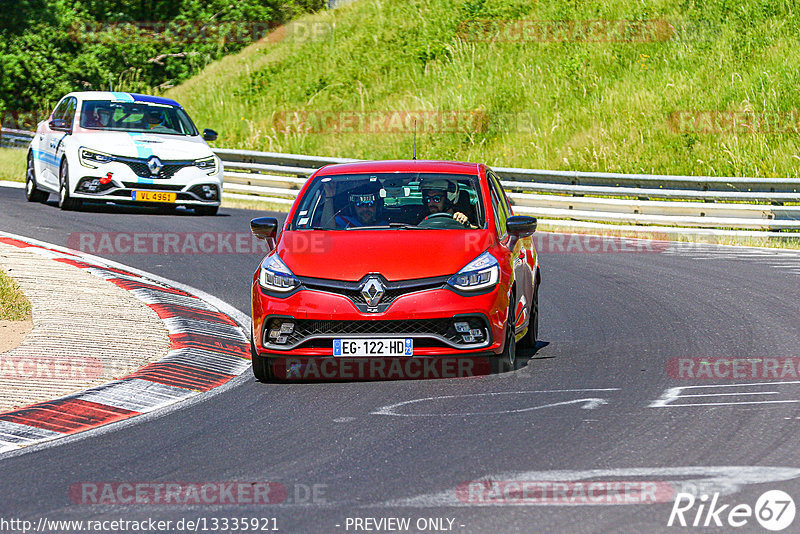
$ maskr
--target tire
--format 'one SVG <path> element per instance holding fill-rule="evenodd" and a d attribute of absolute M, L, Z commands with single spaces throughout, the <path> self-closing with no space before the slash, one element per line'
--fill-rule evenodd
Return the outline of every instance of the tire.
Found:
<path fill-rule="evenodd" d="M 29 153 L 27 158 L 26 179 L 25 195 L 28 202 L 36 202 L 45 203 L 49 198 L 49 193 L 39 190 L 36 185 L 35 168 L 32 153 Z"/>
<path fill-rule="evenodd" d="M 61 210 L 69 211 L 74 210 L 79 210 L 82 203 L 80 199 L 74 199 L 70 197 L 68 183 L 68 165 L 66 159 L 61 162 L 59 177 L 59 206 Z"/>
<path fill-rule="evenodd" d="M 525 347 L 537 349 L 539 315 L 538 296 L 538 283 L 534 288 L 530 312 L 530 318 L 527 332 L 525 336 L 520 340 L 520 344 Z"/>
<path fill-rule="evenodd" d="M 251 331 L 251 348 L 252 370 L 255 377 L 259 382 L 265 382 L 273 380 L 275 379 L 269 359 L 262 357 L 259 355 L 255 345 L 252 330 Z"/>
<path fill-rule="evenodd" d="M 516 370 L 517 366 L 516 349 L 516 343 L 513 318 L 514 320 L 513 307 L 509 311 L 509 317 L 506 328 L 506 336 L 503 353 L 500 358 L 501 372 Z"/>
<path fill-rule="evenodd" d="M 217 215 L 220 206 L 198 206 L 194 208 L 195 214 L 201 216 L 213 216 Z"/>

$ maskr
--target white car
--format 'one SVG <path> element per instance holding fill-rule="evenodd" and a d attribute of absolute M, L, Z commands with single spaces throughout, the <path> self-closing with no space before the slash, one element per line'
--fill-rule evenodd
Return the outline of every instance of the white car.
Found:
<path fill-rule="evenodd" d="M 216 140 L 216 132 L 206 129 L 201 135 L 184 109 L 174 100 L 159 97 L 117 92 L 72 92 L 63 97 L 48 120 L 39 123 L 28 153 L 26 179 L 26 198 L 32 202 L 47 202 L 50 193 L 58 193 L 61 210 L 78 210 L 84 201 L 91 201 L 159 205 L 166 207 L 180 205 L 193 208 L 196 214 L 213 215 L 217 213 L 221 200 L 223 177 L 222 163 L 206 142 Z"/>

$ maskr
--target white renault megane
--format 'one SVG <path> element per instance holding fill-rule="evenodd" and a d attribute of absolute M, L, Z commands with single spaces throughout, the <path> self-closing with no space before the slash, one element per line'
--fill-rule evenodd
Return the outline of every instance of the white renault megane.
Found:
<path fill-rule="evenodd" d="M 220 205 L 223 180 L 222 164 L 206 142 L 217 139 L 216 131 L 206 129 L 201 135 L 186 112 L 176 101 L 166 98 L 119 92 L 73 92 L 62 98 L 49 118 L 39 124 L 28 153 L 26 179 L 26 198 L 32 202 L 45 202 L 51 193 L 58 193 L 61 210 L 78 210 L 84 201 L 144 204 L 167 206 L 183 205 L 202 215 L 215 215 Z"/>

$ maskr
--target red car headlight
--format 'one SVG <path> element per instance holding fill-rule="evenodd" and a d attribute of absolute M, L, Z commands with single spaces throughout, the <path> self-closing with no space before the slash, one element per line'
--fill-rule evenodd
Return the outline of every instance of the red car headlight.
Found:
<path fill-rule="evenodd" d="M 484 252 L 465 266 L 448 280 L 448 284 L 457 289 L 463 291 L 472 291 L 484 289 L 491 287 L 497 284 L 499 280 L 499 264 L 496 258 L 487 252 Z"/>
<path fill-rule="evenodd" d="M 259 275 L 259 282 L 262 288 L 266 291 L 279 292 L 284 293 L 292 291 L 300 285 L 299 281 L 276 253 L 265 259 L 262 263 Z"/>

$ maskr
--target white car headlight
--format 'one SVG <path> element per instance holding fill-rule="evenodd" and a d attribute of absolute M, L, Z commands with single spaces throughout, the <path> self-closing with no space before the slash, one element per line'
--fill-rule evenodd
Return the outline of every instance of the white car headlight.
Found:
<path fill-rule="evenodd" d="M 97 168 L 97 164 L 103 164 L 115 161 L 114 156 L 98 151 L 82 147 L 79 149 L 79 158 L 82 165 L 89 168 Z"/>
<path fill-rule="evenodd" d="M 499 280 L 499 264 L 496 258 L 487 252 L 484 252 L 465 266 L 448 280 L 448 284 L 457 289 L 464 291 L 473 291 L 487 288 L 496 285 Z"/>
<path fill-rule="evenodd" d="M 262 288 L 269 291 L 288 292 L 296 288 L 300 283 L 290 270 L 284 263 L 277 254 L 273 254 L 265 259 L 262 263 L 259 275 L 259 282 Z"/>
<path fill-rule="evenodd" d="M 210 175 L 216 173 L 217 169 L 217 161 L 215 156 L 199 159 L 194 162 L 194 165 L 202 170 L 208 172 L 206 173 Z"/>

